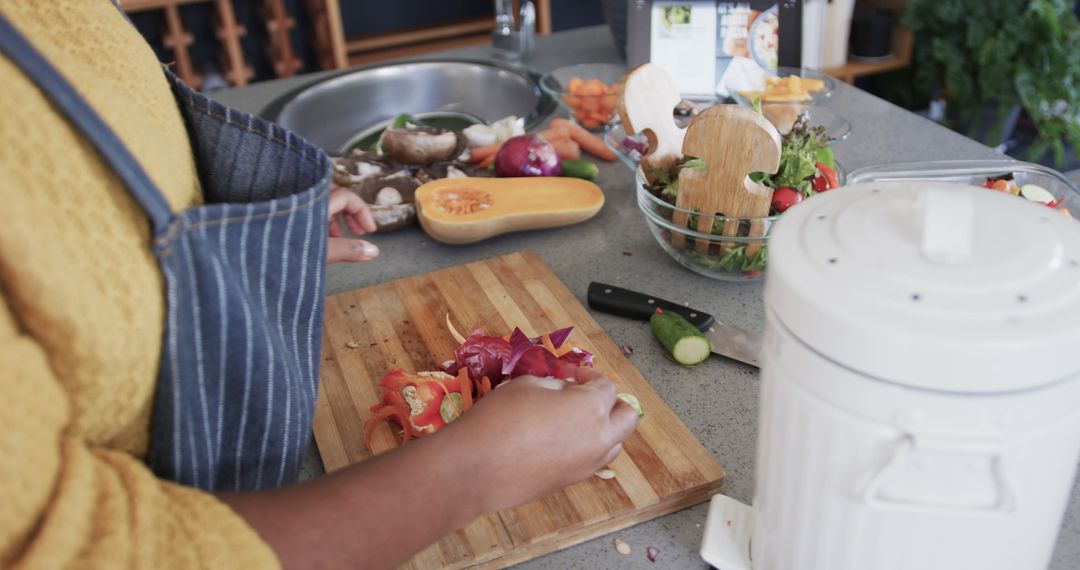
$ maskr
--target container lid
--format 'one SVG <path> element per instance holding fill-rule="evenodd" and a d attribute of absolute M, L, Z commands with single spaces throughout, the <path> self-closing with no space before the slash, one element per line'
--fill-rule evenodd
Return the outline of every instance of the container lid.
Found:
<path fill-rule="evenodd" d="M 827 358 L 868 376 L 920 388 L 960 393 L 993 393 L 1028 389 L 1061 380 L 1080 371 L 1080 223 L 1052 209 L 1006 193 L 970 186 L 931 181 L 895 181 L 859 184 L 823 193 L 789 210 L 776 222 L 770 239 L 765 298 L 767 308 L 801 341 Z"/>

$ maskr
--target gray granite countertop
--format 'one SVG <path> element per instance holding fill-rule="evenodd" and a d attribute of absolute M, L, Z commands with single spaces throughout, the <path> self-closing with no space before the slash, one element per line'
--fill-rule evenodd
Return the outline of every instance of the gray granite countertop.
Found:
<path fill-rule="evenodd" d="M 600 164 L 599 184 L 606 192 L 607 202 L 600 214 L 589 222 L 570 228 L 514 234 L 468 246 L 447 246 L 432 241 L 417 228 L 372 237 L 382 250 L 378 261 L 349 267 L 335 266 L 329 271 L 329 293 L 335 293 L 519 250 L 536 250 L 584 305 L 587 284 L 594 280 L 623 285 L 713 312 L 719 320 L 759 332 L 763 327 L 762 284 L 739 284 L 714 281 L 685 270 L 663 252 L 651 236 L 633 198 L 634 187 L 631 172 L 620 162 Z M 630 359 L 691 430 L 727 470 L 726 494 L 746 503 L 751 501 L 759 385 L 757 370 L 717 357 L 694 369 L 679 368 L 663 357 L 645 324 L 594 312 L 594 317 L 616 343 L 636 349 Z M 925 160 L 1002 158 L 991 149 L 853 87 L 841 84 L 824 104 L 850 120 L 853 134 L 835 147 L 837 159 L 848 171 L 868 165 Z M 704 504 L 615 533 L 635 549 L 629 557 L 614 553 L 610 534 L 523 564 L 518 567 L 533 570 L 584 568 L 707 568 L 698 555 L 708 505 Z M 538 38 L 536 51 L 523 64 L 539 72 L 576 62 L 622 62 L 607 27 L 592 27 Z M 216 99 L 247 112 L 258 112 L 279 95 L 319 77 L 315 74 L 214 93 Z M 1080 567 L 1080 491 L 1074 486 L 1051 566 L 1054 570 Z M 449 57 L 490 58 L 487 47 L 447 51 Z M 649 545 L 661 550 L 655 565 L 646 560 L 644 552 Z M 307 472 L 322 470 L 314 454 Z"/>

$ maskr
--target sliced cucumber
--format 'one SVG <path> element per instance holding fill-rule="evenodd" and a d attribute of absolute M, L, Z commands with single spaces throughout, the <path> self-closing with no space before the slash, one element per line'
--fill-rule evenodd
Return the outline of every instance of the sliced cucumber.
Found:
<path fill-rule="evenodd" d="M 1020 194 L 1029 201 L 1045 204 L 1056 202 L 1055 196 L 1046 189 L 1040 186 L 1033 184 L 1024 184 L 1020 189 Z"/>
<path fill-rule="evenodd" d="M 650 319 L 650 329 L 654 335 L 668 351 L 675 361 L 684 366 L 695 366 L 706 360 L 711 352 L 711 345 L 708 339 L 695 327 L 685 319 L 676 313 L 657 311 Z"/>
<path fill-rule="evenodd" d="M 583 179 L 591 181 L 597 177 L 598 173 L 598 168 L 595 163 L 585 160 L 578 160 L 568 159 L 562 161 L 563 175 L 567 177 L 571 177 Z"/>
<path fill-rule="evenodd" d="M 639 417 L 643 417 L 644 414 L 642 406 L 638 398 L 632 394 L 623 392 L 617 394 L 617 397 L 631 406 L 637 413 Z"/>

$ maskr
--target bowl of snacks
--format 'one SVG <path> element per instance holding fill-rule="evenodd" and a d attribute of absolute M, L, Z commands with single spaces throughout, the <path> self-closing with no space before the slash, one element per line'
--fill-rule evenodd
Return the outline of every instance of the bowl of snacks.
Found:
<path fill-rule="evenodd" d="M 703 161 L 685 157 L 676 168 L 669 172 L 654 172 L 650 183 L 640 168 L 636 168 L 636 199 L 652 234 L 663 250 L 684 267 L 707 277 L 728 281 L 753 281 L 761 278 L 768 259 L 768 239 L 771 226 L 783 213 L 809 196 L 842 186 L 845 182 L 845 172 L 836 161 L 821 127 L 808 127 L 805 121 L 798 121 L 782 139 L 780 166 L 777 174 L 769 175 L 758 173 L 750 174 L 751 181 L 773 188 L 770 214 L 763 218 L 738 218 L 719 216 L 713 218 L 711 232 L 696 231 L 701 212 L 679 208 L 676 204 L 678 172 L 684 168 L 705 168 Z M 741 230 L 756 221 L 762 222 L 765 229 L 763 235 L 752 237 Z M 738 226 L 737 236 L 723 236 L 725 226 L 730 229 L 732 223 Z M 678 225 L 677 220 L 687 220 L 686 227 Z"/>
<path fill-rule="evenodd" d="M 618 85 L 626 70 L 625 65 L 604 63 L 586 63 L 562 67 L 549 72 L 542 76 L 539 83 L 542 90 L 565 107 L 574 121 L 585 128 L 594 131 L 602 130 L 615 113 Z"/>

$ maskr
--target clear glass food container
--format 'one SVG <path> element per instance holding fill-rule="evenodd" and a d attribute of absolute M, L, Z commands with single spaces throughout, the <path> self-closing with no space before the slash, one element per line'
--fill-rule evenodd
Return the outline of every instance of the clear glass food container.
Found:
<path fill-rule="evenodd" d="M 663 250 L 684 267 L 704 276 L 725 281 L 753 281 L 761 279 L 768 260 L 768 238 L 773 224 L 782 214 L 763 217 L 764 235 L 752 237 L 746 235 L 752 218 L 741 218 L 718 216 L 714 217 L 712 233 L 702 233 L 690 228 L 697 226 L 693 221 L 699 214 L 693 211 L 679 208 L 655 195 L 649 190 L 641 169 L 637 167 L 635 178 L 636 193 L 638 205 L 644 216 L 651 233 Z M 723 227 L 728 224 L 740 225 L 739 236 L 731 237 L 720 235 Z M 841 165 L 836 163 L 836 171 L 841 186 L 845 185 L 846 175 Z M 678 226 L 674 220 L 678 214 L 690 220 L 687 227 Z"/>
<path fill-rule="evenodd" d="M 1036 164 L 1006 159 L 978 160 L 932 161 L 865 167 L 852 171 L 847 178 L 848 184 L 898 180 L 903 181 L 932 180 L 979 186 L 984 186 L 987 180 L 1011 174 L 1016 185 L 1022 187 L 1027 184 L 1034 184 L 1047 190 L 1059 204 L 1053 209 L 1066 212 L 1074 218 L 1080 217 L 1080 186 L 1056 170 Z"/>

